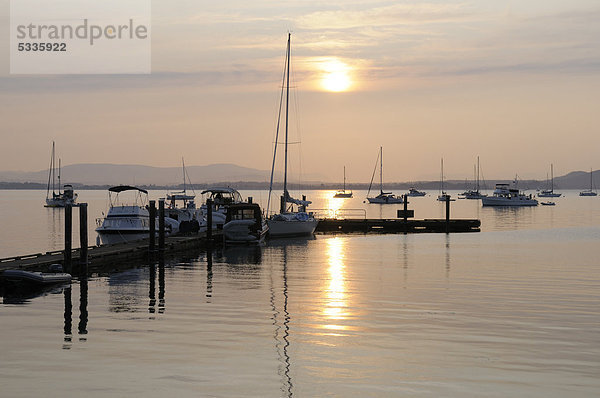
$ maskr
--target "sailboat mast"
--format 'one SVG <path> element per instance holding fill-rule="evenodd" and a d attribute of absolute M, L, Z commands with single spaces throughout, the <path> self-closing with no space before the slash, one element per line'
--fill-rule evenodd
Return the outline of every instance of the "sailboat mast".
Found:
<path fill-rule="evenodd" d="M 56 176 L 55 167 L 55 144 L 53 141 L 52 154 L 52 184 L 53 198 L 55 194 L 55 174 Z"/>
<path fill-rule="evenodd" d="M 53 163 L 54 145 L 54 141 L 53 143 L 53 147 L 51 155 L 51 159 L 50 162 L 48 179 L 47 188 L 47 194 L 46 199 L 48 199 L 49 192 L 52 175 Z"/>
<path fill-rule="evenodd" d="M 551 190 L 553 193 L 553 164 L 551 164 Z"/>
<path fill-rule="evenodd" d="M 184 159 L 182 156 L 182 164 L 183 182 L 183 190 L 184 196 L 186 193 L 186 183 L 185 166 Z"/>
<path fill-rule="evenodd" d="M 345 165 L 344 168 L 344 176 L 343 187 L 344 193 L 346 189 L 344 188 L 346 187 L 345 184 L 346 180 L 345 173 Z"/>
<path fill-rule="evenodd" d="M 476 190 L 479 194 L 479 166 L 480 168 L 479 159 L 479 155 L 477 158 L 477 171 L 476 186 Z"/>
<path fill-rule="evenodd" d="M 381 193 L 383 193 L 382 176 L 382 148 L 380 145 L 380 189 Z"/>
<path fill-rule="evenodd" d="M 289 89 L 290 67 L 290 57 L 291 37 L 291 33 L 288 33 L 287 54 L 286 79 L 286 106 L 285 129 L 285 147 L 284 154 L 284 184 L 283 189 L 284 193 L 284 203 L 287 203 L 288 194 L 287 191 L 287 179 L 288 157 L 288 133 L 289 99 Z M 281 210 L 284 212 L 285 208 Z"/>
<path fill-rule="evenodd" d="M 58 176 L 58 192 L 60 195 L 61 191 L 61 160 L 59 157 Z"/>

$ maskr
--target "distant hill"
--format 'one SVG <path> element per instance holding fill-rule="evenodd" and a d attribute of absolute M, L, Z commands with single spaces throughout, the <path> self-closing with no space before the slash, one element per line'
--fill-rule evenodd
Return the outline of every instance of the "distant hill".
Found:
<path fill-rule="evenodd" d="M 113 185 L 124 184 L 152 187 L 175 187 L 182 183 L 182 167 L 156 167 L 140 165 L 98 164 L 74 164 L 62 167 L 62 183 L 70 183 L 79 188 L 102 188 Z M 198 187 L 212 186 L 224 183 L 242 189 L 255 189 L 268 188 L 270 171 L 244 167 L 232 164 L 212 164 L 204 166 L 188 166 L 186 169 L 192 183 Z M 34 172 L 0 171 L 0 189 L 36 189 L 45 188 L 48 177 L 48 170 Z M 562 176 L 554 178 L 555 189 L 588 189 L 590 182 L 590 172 L 575 171 Z M 385 184 L 386 189 L 406 190 L 411 186 L 431 191 L 439 189 L 439 181 L 417 181 L 415 182 L 390 182 Z M 339 189 L 339 183 L 323 182 L 326 178 L 315 175 L 308 175 L 300 186 L 310 189 Z M 531 190 L 546 188 L 546 180 L 519 180 L 519 188 Z M 445 182 L 446 189 L 467 189 L 464 181 L 451 180 Z M 367 189 L 369 184 L 363 183 L 346 184 L 348 189 Z M 510 180 L 492 180 L 485 183 L 487 189 L 493 189 L 496 183 L 512 181 Z M 600 187 L 600 171 L 593 171 L 594 187 Z M 282 182 L 281 174 L 275 176 L 275 181 Z M 278 188 L 282 184 L 275 184 Z"/>
<path fill-rule="evenodd" d="M 123 184 L 146 185 L 179 185 L 183 180 L 181 167 L 156 167 L 140 165 L 94 164 L 74 164 L 63 167 L 61 171 L 62 177 L 62 183 L 70 183 L 76 185 L 114 185 Z M 212 164 L 205 166 L 188 166 L 186 170 L 192 183 L 198 184 L 213 183 L 224 181 L 252 181 L 265 182 L 269 180 L 270 171 L 248 168 L 231 164 Z M 0 182 L 19 182 L 46 183 L 48 178 L 48 169 L 36 172 L 0 171 Z"/>

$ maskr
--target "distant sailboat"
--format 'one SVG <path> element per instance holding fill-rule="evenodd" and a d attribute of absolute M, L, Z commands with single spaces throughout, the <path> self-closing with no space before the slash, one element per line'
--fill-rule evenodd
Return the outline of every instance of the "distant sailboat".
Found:
<path fill-rule="evenodd" d="M 344 168 L 344 172 L 343 189 L 341 190 L 339 190 L 335 193 L 334 198 L 352 198 L 353 194 L 351 190 L 349 191 L 350 192 L 346 191 L 346 180 L 345 165 Z"/>
<path fill-rule="evenodd" d="M 47 188 L 47 193 L 44 207 L 64 207 L 67 205 L 72 205 L 76 202 L 77 194 L 74 193 L 72 185 L 68 184 L 65 184 L 61 193 L 61 173 L 60 158 L 58 161 L 58 173 L 56 167 L 55 144 L 53 140 Z M 52 191 L 50 195 L 50 187 L 52 187 Z M 56 184 L 56 179 L 58 180 Z"/>
<path fill-rule="evenodd" d="M 597 192 L 593 190 L 593 184 L 592 169 L 590 169 L 590 186 L 589 190 L 580 191 L 579 196 L 597 196 Z"/>
<path fill-rule="evenodd" d="M 380 167 L 380 194 L 374 197 L 369 197 L 370 192 L 375 174 L 375 169 L 373 174 L 367 195 L 367 199 L 369 203 L 378 204 L 391 204 L 404 203 L 403 198 L 396 196 L 390 192 L 383 192 L 382 173 L 382 148 L 381 146 L 378 158 Z"/>
<path fill-rule="evenodd" d="M 482 194 L 480 191 L 480 166 L 479 157 L 478 155 L 477 160 L 475 180 L 475 189 L 473 190 L 468 190 L 461 194 L 459 195 L 462 196 L 466 199 L 480 199 L 487 196 L 486 194 Z"/>
<path fill-rule="evenodd" d="M 444 170 L 443 157 L 441 160 L 441 165 L 440 184 L 440 193 L 437 198 L 438 201 L 444 201 L 444 202 L 448 200 L 448 196 L 445 190 L 444 189 Z"/>
<path fill-rule="evenodd" d="M 563 194 L 559 193 L 555 193 L 554 191 L 553 178 L 553 164 L 551 164 L 551 172 L 550 185 L 550 189 L 546 189 L 539 192 L 537 196 L 540 197 L 559 197 Z"/>

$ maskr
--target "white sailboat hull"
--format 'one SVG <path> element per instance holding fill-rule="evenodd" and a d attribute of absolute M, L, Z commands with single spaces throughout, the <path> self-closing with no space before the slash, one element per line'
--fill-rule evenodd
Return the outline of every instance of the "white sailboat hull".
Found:
<path fill-rule="evenodd" d="M 274 237 L 305 236 L 309 236 L 313 234 L 318 224 L 318 220 L 312 219 L 302 221 L 300 220 L 268 220 L 267 222 L 269 230 L 269 236 Z"/>

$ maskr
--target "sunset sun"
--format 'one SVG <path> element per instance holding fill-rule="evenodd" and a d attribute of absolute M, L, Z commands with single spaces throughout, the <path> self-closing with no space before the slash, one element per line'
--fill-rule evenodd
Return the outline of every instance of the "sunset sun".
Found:
<path fill-rule="evenodd" d="M 321 63 L 320 68 L 322 72 L 321 85 L 324 90 L 331 92 L 341 92 L 348 91 L 352 85 L 352 81 L 350 73 L 350 66 L 336 59 L 329 59 Z"/>

